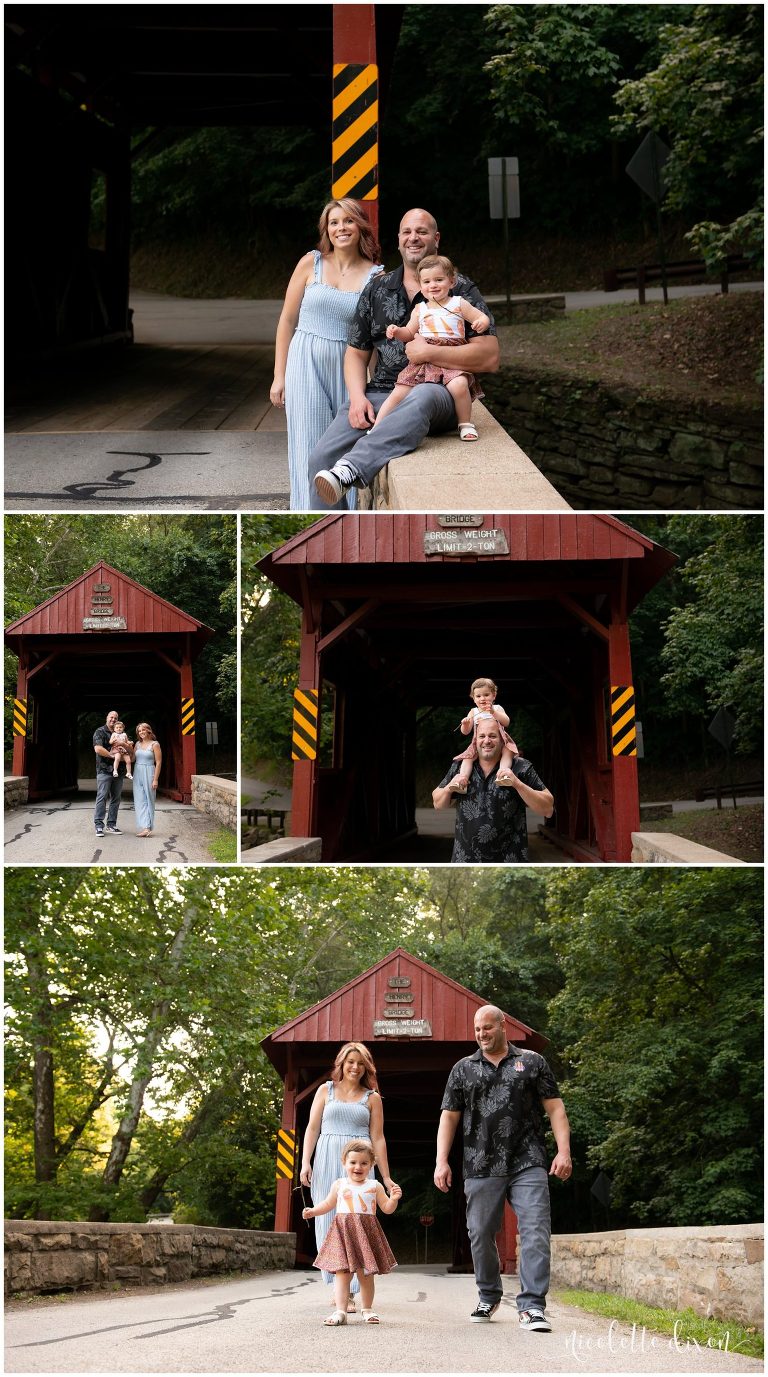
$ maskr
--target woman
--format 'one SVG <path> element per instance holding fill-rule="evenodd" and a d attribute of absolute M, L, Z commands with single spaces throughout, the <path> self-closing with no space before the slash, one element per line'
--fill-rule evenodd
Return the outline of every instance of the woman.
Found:
<path fill-rule="evenodd" d="M 320 238 L 318 248 L 301 258 L 290 280 L 276 334 L 274 378 L 269 397 L 274 406 L 286 408 L 292 510 L 313 510 L 313 497 L 309 485 L 308 457 L 348 397 L 343 369 L 348 327 L 361 291 L 369 279 L 381 272 L 380 249 L 361 204 L 343 197 L 324 206 L 318 225 Z M 357 503 L 354 490 L 348 497 L 350 507 Z"/>
<path fill-rule="evenodd" d="M 151 835 L 154 822 L 155 802 L 162 759 L 162 750 L 149 723 L 143 722 L 136 726 L 136 742 L 134 748 L 134 766 L 133 798 L 139 837 L 147 837 Z"/>
<path fill-rule="evenodd" d="M 313 1204 L 322 1203 L 341 1174 L 341 1150 L 350 1139 L 368 1139 L 372 1145 L 384 1184 L 387 1188 L 396 1185 L 390 1175 L 383 1126 L 383 1112 L 373 1060 L 366 1046 L 358 1041 L 343 1045 L 335 1059 L 331 1079 L 320 1086 L 314 1097 L 304 1141 L 300 1182 L 310 1187 Z M 331 1213 L 314 1218 L 316 1242 L 319 1251 L 334 1217 Z M 323 1279 L 329 1287 L 333 1285 L 333 1274 L 322 1271 Z M 355 1294 L 360 1287 L 356 1277 L 351 1288 Z M 310 1164 L 314 1152 L 314 1169 Z"/>

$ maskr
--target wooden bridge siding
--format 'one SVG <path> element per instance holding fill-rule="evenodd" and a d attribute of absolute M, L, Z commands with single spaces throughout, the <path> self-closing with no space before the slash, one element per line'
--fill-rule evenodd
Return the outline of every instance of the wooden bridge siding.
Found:
<path fill-rule="evenodd" d="M 84 635 L 82 620 L 90 613 L 92 591 L 95 583 L 110 583 L 113 600 L 111 607 L 113 615 L 125 616 L 131 632 L 149 632 L 159 634 L 187 633 L 197 631 L 202 625 L 199 621 L 106 563 L 101 561 L 6 629 L 6 635 Z"/>

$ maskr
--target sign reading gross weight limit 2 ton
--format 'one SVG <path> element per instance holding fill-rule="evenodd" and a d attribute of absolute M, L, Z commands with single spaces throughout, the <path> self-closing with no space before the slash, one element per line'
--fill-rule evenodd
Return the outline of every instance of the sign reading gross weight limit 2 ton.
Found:
<path fill-rule="evenodd" d="M 468 529 L 464 528 L 459 530 L 424 531 L 424 551 L 426 555 L 454 555 L 509 554 L 509 547 L 505 531 L 495 528 Z"/>

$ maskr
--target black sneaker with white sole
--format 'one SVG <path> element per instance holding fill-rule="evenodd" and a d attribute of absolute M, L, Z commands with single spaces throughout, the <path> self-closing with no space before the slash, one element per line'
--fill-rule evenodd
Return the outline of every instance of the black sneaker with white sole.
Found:
<path fill-rule="evenodd" d="M 538 1332 L 551 1332 L 551 1324 L 542 1311 L 537 1308 L 519 1312 L 519 1324 L 522 1329 Z"/>
<path fill-rule="evenodd" d="M 111 834 L 121 835 L 123 831 L 113 824 L 107 824 L 106 831 Z"/>
<path fill-rule="evenodd" d="M 470 1321 L 474 1323 L 488 1323 L 499 1308 L 500 1302 L 491 1303 L 483 1301 L 479 1301 L 475 1309 L 470 1316 Z"/>
<path fill-rule="evenodd" d="M 104 830 L 103 826 L 96 826 L 95 830 L 95 834 L 97 838 L 104 838 Z"/>
<path fill-rule="evenodd" d="M 339 501 L 357 482 L 359 478 L 357 471 L 344 461 L 339 461 L 332 469 L 318 471 L 314 481 L 317 492 L 323 502 L 332 505 Z"/>

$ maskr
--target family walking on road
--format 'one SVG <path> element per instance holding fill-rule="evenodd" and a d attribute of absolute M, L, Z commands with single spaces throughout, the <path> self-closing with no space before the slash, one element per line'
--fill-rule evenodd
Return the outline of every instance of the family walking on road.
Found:
<path fill-rule="evenodd" d="M 93 746 L 96 758 L 96 800 L 94 810 L 94 824 L 97 838 L 103 838 L 105 834 L 121 834 L 117 821 L 125 777 L 131 779 L 138 837 L 149 837 L 153 833 L 156 796 L 162 762 L 162 749 L 150 725 L 143 721 L 136 726 L 136 742 L 130 740 L 115 710 L 107 714 L 104 724 L 93 733 Z"/>
<path fill-rule="evenodd" d="M 552 1071 L 541 1054 L 508 1043 L 503 1012 L 493 1004 L 479 1007 L 473 1021 L 477 1051 L 453 1065 L 443 1097 L 438 1129 L 434 1184 L 445 1193 L 451 1189 L 453 1178 L 448 1156 L 461 1124 L 466 1218 L 479 1300 L 469 1317 L 471 1323 L 489 1323 L 499 1308 L 503 1293 L 496 1238 L 507 1201 L 517 1213 L 521 1244 L 519 1269 L 518 1322 L 523 1331 L 550 1332 L 546 1303 L 550 1274 L 550 1209 L 548 1175 L 567 1182 L 572 1174 L 569 1122 Z M 318 1253 L 314 1264 L 333 1288 L 333 1311 L 323 1322 L 328 1327 L 341 1327 L 356 1310 L 354 1294 L 361 1293 L 363 1323 L 379 1324 L 379 1316 L 373 1308 L 375 1276 L 388 1273 L 397 1265 L 376 1214 L 394 1214 L 403 1192 L 390 1175 L 375 1065 L 366 1045 L 351 1041 L 340 1048 L 330 1078 L 315 1093 L 304 1141 L 300 1181 L 311 1188 L 313 1205 L 304 1209 L 301 1217 L 314 1220 Z M 551 1163 L 545 1137 L 545 1116 L 557 1144 Z M 374 1165 L 378 1166 L 383 1182 L 375 1181 Z"/>
<path fill-rule="evenodd" d="M 438 252 L 440 236 L 434 216 L 422 209 L 408 210 L 399 225 L 398 244 L 402 265 L 386 273 L 378 260 L 382 256 L 362 204 L 345 198 L 329 203 L 321 213 L 319 247 L 301 259 L 289 283 L 276 334 L 275 371 L 270 397 L 275 406 L 286 408 L 292 510 L 344 510 L 357 506 L 356 489 L 369 486 L 379 471 L 392 459 L 413 452 L 428 434 L 456 430 L 463 441 L 479 438 L 470 416 L 472 399 L 482 395 L 474 374 L 498 371 L 499 353 L 494 320 L 474 283 Z"/>

